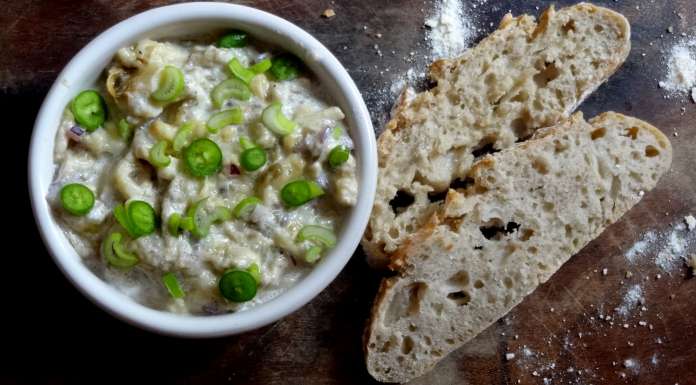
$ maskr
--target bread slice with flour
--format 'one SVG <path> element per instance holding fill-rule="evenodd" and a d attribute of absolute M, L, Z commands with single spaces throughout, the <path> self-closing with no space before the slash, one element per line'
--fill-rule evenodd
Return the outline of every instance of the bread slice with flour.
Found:
<path fill-rule="evenodd" d="M 428 221 L 425 226 L 406 241 L 393 257 L 392 266 L 398 272 L 397 276 L 384 279 L 376 298 L 364 338 L 367 367 L 372 376 L 383 382 L 405 382 L 426 372 L 447 354 L 474 337 L 518 304 L 539 285 L 547 280 L 566 261 L 640 200 L 644 192 L 652 189 L 671 165 L 672 151 L 668 139 L 656 128 L 643 121 L 615 113 L 605 113 L 587 122 L 577 113 L 559 125 L 537 131 L 531 139 L 476 162 L 468 175 L 472 184 L 464 190 L 450 190 L 444 204 Z"/>
<path fill-rule="evenodd" d="M 477 157 L 489 149 L 501 150 L 529 137 L 536 129 L 553 125 L 573 112 L 579 103 L 611 75 L 623 63 L 630 49 L 630 25 L 622 15 L 607 9 L 583 3 L 556 11 L 552 7 L 541 16 L 537 24 L 532 16 L 504 17 L 498 30 L 456 59 L 436 61 L 430 68 L 430 77 L 438 86 L 410 98 L 402 98 L 385 130 L 378 140 L 379 166 L 378 186 L 372 215 L 362 243 L 373 265 L 383 265 L 406 237 L 416 231 L 441 202 L 443 196 L 450 186 L 459 184 Z"/>

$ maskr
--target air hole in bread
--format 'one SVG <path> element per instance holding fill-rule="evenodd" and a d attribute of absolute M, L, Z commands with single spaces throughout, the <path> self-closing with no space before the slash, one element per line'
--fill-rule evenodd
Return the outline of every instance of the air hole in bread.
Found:
<path fill-rule="evenodd" d="M 506 288 L 510 289 L 513 288 L 514 284 L 513 280 L 509 277 L 505 277 L 503 281 Z"/>
<path fill-rule="evenodd" d="M 469 275 L 467 271 L 462 270 L 456 273 L 448 279 L 447 283 L 452 286 L 459 287 L 464 287 L 468 286 L 469 282 Z"/>
<path fill-rule="evenodd" d="M 523 89 L 516 95 L 510 101 L 523 103 L 525 102 L 529 99 L 529 95 L 527 91 Z"/>
<path fill-rule="evenodd" d="M 538 249 L 534 246 L 532 246 L 527 249 L 529 253 L 533 254 L 537 254 L 538 253 Z"/>
<path fill-rule="evenodd" d="M 529 109 L 524 109 L 521 113 L 520 117 L 513 120 L 510 124 L 511 129 L 512 129 L 517 141 L 522 141 L 528 139 L 536 129 L 531 124 L 534 120 Z"/>
<path fill-rule="evenodd" d="M 545 175 L 549 173 L 549 166 L 548 162 L 545 158 L 539 157 L 537 157 L 533 159 L 532 164 L 533 169 L 537 171 L 540 174 Z"/>
<path fill-rule="evenodd" d="M 538 261 L 537 266 L 540 270 L 544 271 L 548 269 L 548 266 L 545 264 L 541 262 L 539 262 Z"/>
<path fill-rule="evenodd" d="M 534 230 L 530 229 L 523 229 L 521 232 L 520 240 L 523 241 L 528 241 L 534 234 Z"/>
<path fill-rule="evenodd" d="M 454 345 L 455 344 L 455 340 L 450 338 L 446 338 L 448 339 L 445 339 L 445 342 L 450 345 Z"/>
<path fill-rule="evenodd" d="M 409 331 L 414 332 L 418 329 L 417 328 L 416 325 L 415 325 L 411 323 L 410 325 L 409 323 L 408 329 L 409 327 Z"/>
<path fill-rule="evenodd" d="M 567 34 L 572 31 L 572 32 L 576 32 L 575 20 L 571 19 L 562 26 L 562 30 L 564 34 Z"/>
<path fill-rule="evenodd" d="M 553 151 L 557 154 L 564 152 L 569 146 L 565 143 L 558 140 L 554 140 L 554 144 L 555 150 Z"/>
<path fill-rule="evenodd" d="M 639 183 L 641 184 L 643 183 L 643 179 L 641 175 L 640 174 L 633 171 L 632 170 L 629 174 L 630 177 L 635 180 Z"/>
<path fill-rule="evenodd" d="M 551 212 L 554 210 L 555 206 L 556 205 L 552 202 L 544 202 L 543 206 L 542 206 L 544 211 L 547 212 Z"/>
<path fill-rule="evenodd" d="M 409 336 L 405 336 L 402 341 L 401 348 L 402 354 L 407 355 L 411 353 L 413 349 L 414 345 L 413 339 Z"/>
<path fill-rule="evenodd" d="M 550 82 L 556 79 L 561 73 L 553 62 L 543 62 L 543 64 L 539 64 L 535 67 L 540 71 L 535 75 L 534 75 L 533 79 L 538 88 L 545 88 L 548 84 Z"/>
<path fill-rule="evenodd" d="M 622 136 L 630 137 L 632 140 L 636 140 L 638 136 L 639 129 L 636 127 L 631 127 L 625 130 L 626 133 Z"/>
<path fill-rule="evenodd" d="M 431 306 L 433 309 L 436 315 L 436 316 L 440 316 L 443 312 L 444 305 L 441 303 L 433 303 Z"/>
<path fill-rule="evenodd" d="M 388 233 L 391 238 L 396 239 L 399 237 L 400 232 L 398 228 L 399 227 L 394 226 L 389 229 Z"/>
<path fill-rule="evenodd" d="M 405 357 L 401 355 L 399 356 L 397 356 L 397 361 L 401 364 L 403 364 L 404 360 L 405 362 Z"/>
<path fill-rule="evenodd" d="M 579 240 L 580 239 L 577 238 L 573 239 L 572 243 L 574 247 L 577 247 L 579 244 Z M 607 224 L 608 223 L 611 221 L 607 220 Z"/>
<path fill-rule="evenodd" d="M 490 86 L 495 84 L 496 82 L 496 77 L 495 73 L 490 73 L 485 77 L 484 81 L 487 86 Z"/>
<path fill-rule="evenodd" d="M 658 155 L 659 155 L 659 150 L 653 146 L 652 145 L 648 145 L 645 149 L 645 155 L 648 157 L 654 157 Z"/>
<path fill-rule="evenodd" d="M 567 224 L 565 226 L 565 234 L 566 238 L 570 238 L 572 236 L 573 230 L 571 225 Z"/>
<path fill-rule="evenodd" d="M 425 344 L 429 346 L 432 345 L 432 339 L 428 336 L 427 335 L 423 337 Z"/>
<path fill-rule="evenodd" d="M 434 350 L 430 353 L 435 357 L 442 357 L 442 352 L 438 350 Z"/>
<path fill-rule="evenodd" d="M 477 250 L 482 250 L 483 248 L 483 246 L 477 245 L 472 249 Z"/>
<path fill-rule="evenodd" d="M 396 340 L 396 338 L 392 335 L 382 346 L 380 350 L 382 352 L 386 352 L 390 351 L 392 346 L 395 344 Z"/>
<path fill-rule="evenodd" d="M 479 228 L 484 237 L 489 240 L 500 240 L 502 236 L 507 235 L 512 233 L 520 227 L 520 224 L 513 222 L 508 222 L 504 227 L 502 221 L 498 218 L 494 218 L 486 223 Z"/>
<path fill-rule="evenodd" d="M 604 27 L 600 24 L 596 24 L 594 27 L 594 31 L 598 33 L 600 33 L 604 31 Z"/>
<path fill-rule="evenodd" d="M 489 136 L 482 139 L 472 152 L 473 158 L 479 158 L 483 156 L 488 154 L 492 154 L 496 153 L 501 150 L 494 148 L 494 144 L 496 140 L 496 138 L 492 136 Z"/>
<path fill-rule="evenodd" d="M 476 280 L 474 283 L 474 288 L 479 289 L 483 288 L 484 287 L 484 283 L 480 280 Z"/>
<path fill-rule="evenodd" d="M 389 201 L 389 205 L 390 205 L 394 213 L 397 215 L 404 211 L 408 207 L 414 203 L 415 199 L 413 195 L 403 190 L 399 190 L 396 195 L 393 199 Z"/>
<path fill-rule="evenodd" d="M 471 300 L 471 297 L 467 291 L 463 290 L 455 292 L 454 292 L 447 294 L 447 298 L 451 300 L 460 306 L 464 306 L 468 305 Z"/>
<path fill-rule="evenodd" d="M 606 129 L 603 127 L 601 127 L 596 129 L 591 132 L 591 138 L 592 140 L 596 140 L 605 136 L 606 132 Z"/>

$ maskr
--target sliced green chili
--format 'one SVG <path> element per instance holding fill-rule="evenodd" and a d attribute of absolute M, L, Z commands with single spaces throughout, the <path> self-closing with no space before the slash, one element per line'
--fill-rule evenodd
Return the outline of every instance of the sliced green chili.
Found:
<path fill-rule="evenodd" d="M 257 283 L 253 275 L 248 272 L 241 270 L 232 270 L 224 273 L 219 282 L 219 289 L 222 296 L 230 301 L 239 303 L 249 301 L 255 297 L 257 290 Z"/>
<path fill-rule="evenodd" d="M 169 272 L 162 276 L 162 281 L 172 298 L 178 299 L 179 298 L 184 298 L 185 294 L 179 283 L 178 279 L 173 273 Z"/>
<path fill-rule="evenodd" d="M 222 152 L 216 143 L 209 139 L 205 138 L 201 138 L 196 140 L 187 147 L 184 151 L 184 159 L 189 171 L 193 176 L 202 177 L 212 175 L 216 173 L 220 170 L 222 163 Z"/>
<path fill-rule="evenodd" d="M 293 207 L 297 207 L 303 205 L 311 200 L 324 194 L 324 190 L 316 182 L 308 180 L 298 180 L 286 184 L 281 190 L 281 199 L 286 206 Z"/>
<path fill-rule="evenodd" d="M 139 200 L 129 201 L 126 207 L 127 214 L 136 237 L 150 234 L 155 231 L 156 223 L 156 215 L 154 210 L 150 204 L 144 201 Z"/>
<path fill-rule="evenodd" d="M 217 133 L 221 129 L 229 125 L 237 125 L 243 123 L 244 119 L 243 111 L 238 107 L 233 107 L 233 108 L 219 112 L 215 114 L 208 120 L 207 125 L 208 131 L 212 133 Z"/>
<path fill-rule="evenodd" d="M 247 171 L 255 171 L 262 167 L 266 163 L 267 159 L 266 152 L 262 148 L 256 147 L 252 147 L 254 148 L 247 149 L 242 152 L 240 156 L 240 164 L 243 169 Z"/>
<path fill-rule="evenodd" d="M 170 65 L 165 66 L 160 75 L 158 89 L 151 95 L 153 99 L 159 102 L 171 102 L 181 95 L 185 86 L 184 76 L 180 69 Z"/>
<path fill-rule="evenodd" d="M 241 136 L 240 139 L 240 146 L 242 150 L 247 150 L 256 147 L 256 146 L 249 138 L 245 136 Z"/>
<path fill-rule="evenodd" d="M 93 192 L 83 184 L 75 183 L 65 185 L 61 188 L 60 195 L 61 204 L 66 211 L 77 216 L 84 216 L 94 207 L 95 199 Z"/>
<path fill-rule="evenodd" d="M 211 93 L 211 99 L 215 108 L 219 108 L 223 106 L 224 102 L 231 98 L 243 101 L 249 100 L 252 94 L 247 84 L 236 78 L 229 78 L 216 86 Z"/>
<path fill-rule="evenodd" d="M 169 165 L 171 161 L 170 157 L 167 155 L 167 151 L 169 144 L 166 140 L 161 140 L 154 145 L 150 150 L 148 159 L 151 164 L 157 168 L 163 168 Z"/>
<path fill-rule="evenodd" d="M 245 47 L 248 43 L 248 35 L 246 32 L 239 30 L 230 30 L 218 40 L 218 47 L 223 48 L 238 48 Z"/>
<path fill-rule="evenodd" d="M 300 70 L 302 66 L 302 62 L 292 54 L 286 53 L 275 57 L 272 60 L 272 64 L 270 71 L 276 79 L 283 81 L 284 80 L 291 80 L 299 76 Z"/>
<path fill-rule="evenodd" d="M 71 102 L 71 111 L 73 114 L 77 123 L 87 131 L 91 132 L 102 126 L 106 119 L 107 111 L 105 101 L 98 92 L 93 90 L 86 90 L 79 93 Z"/>
<path fill-rule="evenodd" d="M 330 166 L 334 168 L 338 167 L 344 163 L 349 159 L 350 151 L 347 147 L 339 145 L 334 147 L 330 152 L 328 156 L 328 161 Z"/>
<path fill-rule="evenodd" d="M 296 125 L 296 123 L 287 118 L 282 111 L 282 105 L 278 102 L 274 102 L 264 109 L 262 115 L 262 122 L 267 128 L 276 134 L 283 136 L 292 133 Z"/>

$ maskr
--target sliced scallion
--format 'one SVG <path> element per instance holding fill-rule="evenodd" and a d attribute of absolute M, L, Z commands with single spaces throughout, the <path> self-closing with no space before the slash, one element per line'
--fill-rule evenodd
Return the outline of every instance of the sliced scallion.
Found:
<path fill-rule="evenodd" d="M 154 100 L 160 102 L 169 102 L 173 101 L 180 96 L 184 89 L 185 85 L 184 75 L 179 68 L 170 65 L 165 66 L 160 75 L 158 89 L 151 95 Z"/>
<path fill-rule="evenodd" d="M 231 125 L 236 125 L 241 124 L 244 120 L 244 116 L 242 110 L 238 107 L 233 107 L 235 108 L 228 109 L 215 114 L 208 120 L 207 125 L 208 131 L 212 133 L 216 133 L 224 127 Z"/>
<path fill-rule="evenodd" d="M 299 232 L 297 236 L 297 241 L 300 242 L 306 241 L 310 241 L 316 244 L 321 245 L 327 248 L 333 248 L 336 244 L 337 240 L 335 234 L 329 229 L 321 226 L 315 225 L 305 225 Z"/>
<path fill-rule="evenodd" d="M 240 219 L 248 219 L 251 214 L 257 205 L 262 204 L 261 200 L 257 198 L 252 196 L 253 197 L 248 197 L 243 199 L 234 207 L 233 212 L 234 217 Z"/>
<path fill-rule="evenodd" d="M 179 283 L 178 279 L 173 273 L 169 272 L 162 276 L 162 281 L 164 285 L 168 291 L 171 296 L 176 299 L 183 298 L 185 294 Z"/>
<path fill-rule="evenodd" d="M 251 80 L 256 74 L 250 70 L 246 68 L 235 58 L 228 63 L 228 67 L 231 73 L 242 81 L 246 84 L 249 84 Z"/>
<path fill-rule="evenodd" d="M 148 160 L 154 167 L 159 168 L 163 168 L 169 165 L 171 161 L 170 157 L 167 155 L 167 151 L 169 144 L 166 140 L 161 140 L 154 145 L 150 150 Z"/>
<path fill-rule="evenodd" d="M 251 96 L 251 91 L 247 85 L 242 81 L 236 78 L 229 78 L 216 86 L 211 93 L 211 98 L 215 108 L 219 108 L 223 106 L 224 102 L 231 98 L 243 101 L 249 100 Z"/>
<path fill-rule="evenodd" d="M 296 123 L 287 118 L 282 111 L 282 105 L 278 102 L 274 102 L 264 109 L 262 113 L 262 122 L 269 130 L 278 135 L 284 136 L 292 133 L 296 125 Z"/>

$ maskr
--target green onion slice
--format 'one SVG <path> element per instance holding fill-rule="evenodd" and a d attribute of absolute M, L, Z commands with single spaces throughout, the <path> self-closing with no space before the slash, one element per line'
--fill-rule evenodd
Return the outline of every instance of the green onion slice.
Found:
<path fill-rule="evenodd" d="M 60 191 L 60 200 L 64 209 L 71 214 L 78 216 L 84 216 L 94 207 L 95 199 L 93 192 L 85 185 L 77 183 L 71 183 L 73 184 L 68 184 L 62 187 Z"/>
<path fill-rule="evenodd" d="M 131 138 L 133 134 L 133 127 L 129 124 L 125 118 L 122 118 L 117 124 L 117 128 L 118 134 L 121 139 L 125 141 L 129 141 Z"/>
<path fill-rule="evenodd" d="M 173 139 L 172 146 L 174 152 L 179 153 L 189 144 L 192 136 L 195 123 L 191 122 L 186 122 L 179 128 Z"/>
<path fill-rule="evenodd" d="M 77 123 L 87 131 L 91 132 L 102 126 L 102 125 L 106 119 L 107 111 L 105 101 L 98 92 L 93 90 L 86 90 L 79 93 L 72 101 L 70 107 Z"/>
<path fill-rule="evenodd" d="M 126 210 L 123 204 L 118 204 L 113 210 L 114 216 L 119 224 L 128 232 L 131 237 L 136 237 L 134 227 L 131 222 Z"/>
<path fill-rule="evenodd" d="M 257 263 L 253 263 L 248 267 L 246 271 L 254 278 L 258 286 L 261 282 L 261 278 L 260 269 Z"/>
<path fill-rule="evenodd" d="M 102 255 L 107 261 L 107 262 L 113 266 L 121 268 L 128 268 L 136 265 L 139 261 L 138 257 L 134 253 L 130 253 L 125 250 L 121 244 L 121 241 L 123 237 L 121 233 L 115 232 L 109 235 L 102 241 L 101 250 Z"/>
<path fill-rule="evenodd" d="M 158 89 L 151 95 L 153 99 L 159 102 L 171 102 L 181 95 L 184 89 L 185 83 L 184 76 L 180 69 L 170 65 L 165 66 L 160 75 Z"/>
<path fill-rule="evenodd" d="M 220 108 L 228 99 L 233 98 L 243 101 L 249 100 L 252 94 L 247 84 L 236 78 L 229 78 L 216 86 L 211 93 L 211 98 L 215 108 Z"/>
<path fill-rule="evenodd" d="M 331 230 L 321 226 L 313 225 L 305 225 L 299 232 L 296 239 L 298 242 L 309 241 L 319 245 L 322 245 L 327 248 L 333 248 L 336 244 L 337 240 L 335 234 Z"/>
<path fill-rule="evenodd" d="M 191 216 L 184 216 L 186 217 L 182 217 L 179 225 L 181 229 L 185 230 L 190 232 L 193 231 L 194 226 L 193 219 Z"/>
<path fill-rule="evenodd" d="M 281 199 L 286 206 L 293 207 L 297 207 L 303 205 L 311 200 L 324 194 L 324 190 L 316 182 L 307 180 L 298 180 L 286 184 L 281 190 Z"/>
<path fill-rule="evenodd" d="M 343 134 L 343 130 L 342 127 L 338 126 L 337 126 L 333 128 L 332 132 L 332 136 L 334 140 L 339 140 Z"/>
<path fill-rule="evenodd" d="M 249 69 L 256 74 L 260 74 L 264 73 L 269 70 L 272 66 L 272 60 L 268 58 L 266 58 L 251 66 Z"/>
<path fill-rule="evenodd" d="M 220 170 L 222 163 L 222 152 L 216 143 L 209 139 L 205 138 L 200 138 L 191 143 L 184 151 L 184 159 L 189 171 L 193 176 L 202 177 L 212 175 L 216 173 Z"/>
<path fill-rule="evenodd" d="M 292 133 L 297 124 L 289 119 L 282 113 L 282 105 L 278 102 L 274 102 L 264 109 L 262 115 L 262 122 L 271 131 L 278 135 L 284 136 Z"/>
<path fill-rule="evenodd" d="M 173 273 L 169 272 L 162 276 L 162 281 L 172 298 L 178 299 L 179 298 L 183 298 L 185 294 L 179 283 L 178 279 L 176 277 Z"/>
<path fill-rule="evenodd" d="M 249 138 L 245 136 L 241 136 L 240 139 L 240 146 L 242 150 L 247 150 L 253 148 L 257 147 L 256 146 Z"/>
<path fill-rule="evenodd" d="M 169 165 L 171 161 L 169 156 L 167 154 L 167 150 L 169 145 L 166 140 L 161 140 L 154 145 L 150 150 L 148 159 L 151 164 L 157 168 L 163 168 Z"/>
<path fill-rule="evenodd" d="M 250 70 L 246 68 L 235 58 L 228 63 L 228 67 L 231 73 L 242 81 L 246 84 L 249 84 L 252 79 L 256 74 Z"/>
<path fill-rule="evenodd" d="M 300 71 L 302 64 L 298 58 L 291 54 L 286 53 L 275 57 L 272 60 L 272 64 L 270 71 L 276 79 L 283 81 L 284 80 L 291 80 L 299 76 Z"/>
<path fill-rule="evenodd" d="M 240 219 L 247 219 L 251 214 L 257 205 L 261 204 L 263 202 L 258 198 L 252 196 L 243 199 L 234 207 L 233 212 L 234 217 Z"/>
<path fill-rule="evenodd" d="M 344 163 L 349 159 L 350 151 L 347 147 L 339 145 L 334 147 L 330 152 L 328 156 L 328 161 L 330 166 L 334 168 L 338 167 Z"/>
<path fill-rule="evenodd" d="M 217 133 L 221 129 L 229 125 L 235 125 L 240 124 L 244 121 L 244 117 L 243 112 L 240 107 L 235 107 L 230 109 L 219 112 L 215 114 L 208 120 L 207 125 L 209 132 L 213 133 Z"/>
<path fill-rule="evenodd" d="M 230 30 L 218 40 L 218 47 L 223 48 L 238 48 L 245 47 L 248 43 L 248 35 L 246 32 L 239 30 Z"/>
<path fill-rule="evenodd" d="M 257 283 L 253 275 L 246 271 L 240 270 L 232 270 L 224 273 L 219 282 L 219 289 L 222 296 L 230 301 L 239 303 L 249 301 L 255 297 L 257 290 Z"/>
<path fill-rule="evenodd" d="M 187 212 L 187 217 L 192 218 L 192 227 L 190 230 L 191 233 L 198 238 L 203 238 L 208 235 L 210 227 L 210 222 L 204 208 L 205 204 L 206 198 L 205 198 L 196 202 L 190 206 Z"/>
<path fill-rule="evenodd" d="M 255 171 L 262 167 L 267 161 L 267 156 L 265 151 L 261 148 L 257 147 L 253 147 L 245 150 L 241 153 L 240 158 L 240 164 L 243 169 L 250 172 Z"/>
<path fill-rule="evenodd" d="M 315 263 L 321 256 L 322 248 L 316 245 L 311 247 L 306 251 L 305 256 L 305 261 L 309 263 Z"/>
<path fill-rule="evenodd" d="M 169 216 L 169 218 L 167 222 L 167 226 L 169 233 L 173 236 L 178 236 L 180 233 L 181 226 L 180 228 L 182 218 L 180 214 L 178 213 L 174 213 Z"/>

